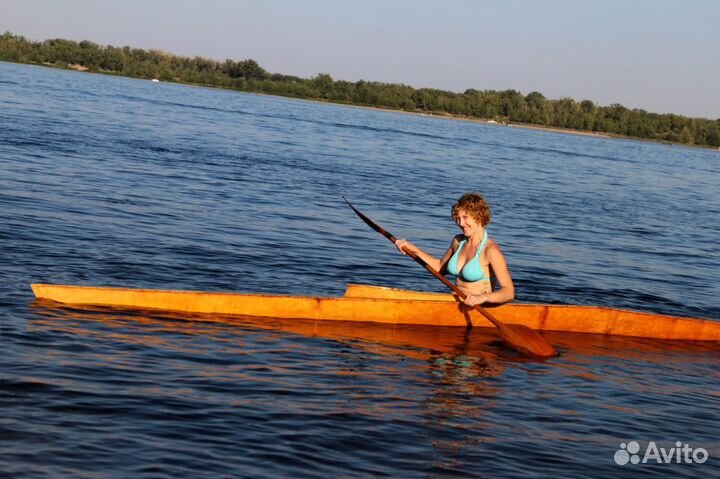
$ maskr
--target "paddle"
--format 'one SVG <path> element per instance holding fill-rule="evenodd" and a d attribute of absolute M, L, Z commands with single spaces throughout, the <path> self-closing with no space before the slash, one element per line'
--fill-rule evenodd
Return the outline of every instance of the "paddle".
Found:
<path fill-rule="evenodd" d="M 557 351 L 536 331 L 524 325 L 503 323 L 479 305 L 473 307 L 495 325 L 503 342 L 514 349 L 527 355 L 542 358 L 557 356 Z M 454 292 L 462 300 L 466 299 L 466 295 L 447 279 L 409 249 L 403 248 L 405 253 L 421 265 Z M 369 226 L 395 244 L 397 239 L 358 210 L 343 196 L 343 199 L 358 216 Z"/>

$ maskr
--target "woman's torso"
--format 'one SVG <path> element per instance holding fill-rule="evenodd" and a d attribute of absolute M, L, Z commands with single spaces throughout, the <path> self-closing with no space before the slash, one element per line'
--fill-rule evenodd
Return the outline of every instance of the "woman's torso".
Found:
<path fill-rule="evenodd" d="M 448 272 L 456 276 L 456 286 L 464 293 L 470 295 L 484 294 L 492 291 L 492 286 L 490 278 L 490 266 L 486 256 L 487 244 L 493 240 L 488 240 L 487 231 L 485 231 L 481 242 L 473 253 L 469 248 L 467 240 L 464 236 L 458 238 L 457 245 L 447 265 Z M 468 252 L 473 254 L 468 257 Z"/>

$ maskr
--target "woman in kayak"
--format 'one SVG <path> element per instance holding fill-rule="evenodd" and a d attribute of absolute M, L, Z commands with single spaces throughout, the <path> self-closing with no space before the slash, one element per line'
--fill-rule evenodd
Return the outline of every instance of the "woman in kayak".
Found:
<path fill-rule="evenodd" d="M 504 256 L 496 242 L 488 236 L 486 228 L 491 218 L 491 211 L 484 197 L 477 192 L 463 194 L 452 207 L 452 217 L 463 233 L 454 237 L 448 249 L 440 259 L 431 256 L 407 240 L 402 239 L 395 242 L 398 249 L 405 254 L 404 249 L 409 249 L 435 269 L 443 274 L 449 273 L 456 276 L 456 286 L 467 295 L 465 302 L 468 306 L 481 305 L 486 303 L 501 304 L 514 300 L 514 286 Z M 493 273 L 499 285 L 499 289 L 493 291 L 491 280 Z"/>

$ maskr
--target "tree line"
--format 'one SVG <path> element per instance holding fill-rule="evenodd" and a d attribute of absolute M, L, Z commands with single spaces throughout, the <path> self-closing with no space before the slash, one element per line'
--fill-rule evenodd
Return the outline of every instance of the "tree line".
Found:
<path fill-rule="evenodd" d="M 268 72 L 252 59 L 219 61 L 198 57 L 184 57 L 156 50 L 98 45 L 92 42 L 55 39 L 36 42 L 6 31 L 0 38 L 0 60 L 86 69 L 91 72 L 112 73 L 126 76 L 196 84 L 291 97 L 426 113 L 492 120 L 503 123 L 515 122 L 548 127 L 563 128 L 701 146 L 720 147 L 720 120 L 693 118 L 672 114 L 658 114 L 639 109 L 630 109 L 618 104 L 600 106 L 589 100 L 577 101 L 570 98 L 549 99 L 537 91 L 524 95 L 515 90 L 481 90 L 469 89 L 462 93 L 361 80 L 354 82 L 333 79 L 329 74 L 323 73 L 309 79 Z"/>

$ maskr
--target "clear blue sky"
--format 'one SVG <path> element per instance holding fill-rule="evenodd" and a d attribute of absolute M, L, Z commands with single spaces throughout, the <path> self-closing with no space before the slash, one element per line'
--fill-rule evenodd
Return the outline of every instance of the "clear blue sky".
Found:
<path fill-rule="evenodd" d="M 307 77 L 328 72 L 334 79 L 382 81 L 457 91 L 513 88 L 525 94 L 536 90 L 553 99 L 567 96 L 578 100 L 589 99 L 603 106 L 618 102 L 628 107 L 716 119 L 720 116 L 720 0 L 495 0 L 255 0 L 0 0 L 0 30 L 23 35 L 34 41 L 51 38 L 86 39 L 101 44 L 163 50 L 182 55 L 235 60 L 252 58 L 268 71 Z"/>

